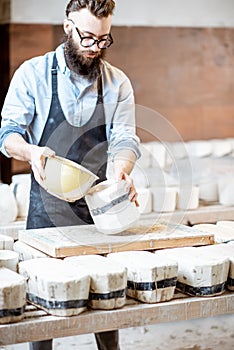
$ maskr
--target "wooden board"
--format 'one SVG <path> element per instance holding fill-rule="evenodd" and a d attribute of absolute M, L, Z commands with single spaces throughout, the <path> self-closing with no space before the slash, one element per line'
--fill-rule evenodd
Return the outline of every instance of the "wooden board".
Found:
<path fill-rule="evenodd" d="M 46 228 L 41 229 L 19 230 L 19 240 L 51 256 L 60 258 L 73 255 L 96 254 L 106 254 L 111 252 L 115 252 L 133 250 L 152 250 L 164 248 L 187 246 L 194 246 L 211 244 L 215 243 L 213 234 L 207 233 L 193 229 L 184 225 L 162 224 L 154 224 L 152 220 L 141 221 L 141 225 L 135 226 L 128 230 L 116 235 L 106 235 L 97 231 L 94 225 L 89 225 L 62 227 Z"/>
<path fill-rule="evenodd" d="M 188 297 L 180 293 L 176 293 L 173 299 L 167 302 L 152 304 L 144 304 L 131 299 L 127 299 L 127 305 L 120 309 L 110 310 L 89 310 L 77 316 L 67 317 L 48 316 L 44 311 L 39 310 L 32 306 L 27 306 L 24 319 L 19 322 L 10 324 L 0 325 L 0 346 L 35 341 L 92 333 L 125 328 L 142 326 L 161 323 L 210 317 L 221 315 L 234 313 L 234 293 L 227 292 L 221 296 L 209 297 Z"/>

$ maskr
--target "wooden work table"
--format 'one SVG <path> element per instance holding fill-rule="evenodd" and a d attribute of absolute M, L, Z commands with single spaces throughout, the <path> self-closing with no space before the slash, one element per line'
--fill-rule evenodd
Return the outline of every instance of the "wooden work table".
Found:
<path fill-rule="evenodd" d="M 110 330 L 142 326 L 153 324 L 211 317 L 221 315 L 234 313 L 234 292 L 226 292 L 220 296 L 210 297 L 189 297 L 180 293 L 176 293 L 173 299 L 170 301 L 153 304 L 144 304 L 128 298 L 126 306 L 120 309 L 110 310 L 88 310 L 77 316 L 67 317 L 49 316 L 46 312 L 28 304 L 25 311 L 25 316 L 23 320 L 15 323 L 0 325 L 0 346 L 35 341 L 92 333 Z M 173 213 L 173 219 L 177 218 L 181 224 L 192 225 L 199 223 L 214 223 L 220 220 L 233 220 L 234 216 L 234 207 L 226 207 L 218 205 L 206 206 L 200 206 L 197 210 L 191 210 L 184 212 L 178 212 Z M 17 240 L 18 230 L 25 228 L 25 221 L 18 221 L 12 226 L 6 227 L 2 227 L 2 233 L 6 234 L 10 233 Z M 142 219 L 147 221 L 152 219 L 164 221 L 172 220 L 172 217 L 170 213 L 161 214 L 160 216 L 155 213 L 142 215 Z"/>
<path fill-rule="evenodd" d="M 110 310 L 89 310 L 84 312 L 77 316 L 65 317 L 52 316 L 41 310 L 29 305 L 26 307 L 25 316 L 22 321 L 15 323 L 0 325 L 0 346 L 35 341 L 99 332 L 110 330 L 142 326 L 153 324 L 211 317 L 226 314 L 232 314 L 234 311 L 234 293 L 226 292 L 225 294 L 213 297 L 189 297 L 177 292 L 174 298 L 170 301 L 153 304 L 144 304 L 131 299 L 127 299 L 127 305 L 120 309 Z"/>

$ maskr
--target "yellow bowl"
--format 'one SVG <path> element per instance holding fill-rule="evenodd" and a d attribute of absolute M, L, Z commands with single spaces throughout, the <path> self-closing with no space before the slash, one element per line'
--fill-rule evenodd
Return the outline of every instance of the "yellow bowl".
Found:
<path fill-rule="evenodd" d="M 45 169 L 45 179 L 42 184 L 42 187 L 46 189 L 49 193 L 59 198 L 69 202 L 73 202 L 76 200 L 81 198 L 85 195 L 92 185 L 98 178 L 96 175 L 82 166 L 70 160 L 57 156 L 52 157 L 48 157 L 46 160 Z"/>

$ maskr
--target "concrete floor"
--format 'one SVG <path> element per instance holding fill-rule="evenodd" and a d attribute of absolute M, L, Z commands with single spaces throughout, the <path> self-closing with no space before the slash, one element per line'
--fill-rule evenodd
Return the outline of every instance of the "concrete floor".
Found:
<path fill-rule="evenodd" d="M 167 323 L 143 327 L 132 328 L 120 330 L 120 340 L 121 350 L 168 350 L 230 350 L 234 349 L 234 315 L 226 315 L 212 318 L 183 321 L 172 323 Z M 94 339 L 93 334 L 89 334 L 72 337 L 60 338 L 54 340 L 54 350 L 73 350 L 77 349 L 82 350 L 97 350 Z M 24 344 L 13 345 L 4 347 L 0 347 L 0 350 L 29 350 L 28 344 L 24 343 Z"/>

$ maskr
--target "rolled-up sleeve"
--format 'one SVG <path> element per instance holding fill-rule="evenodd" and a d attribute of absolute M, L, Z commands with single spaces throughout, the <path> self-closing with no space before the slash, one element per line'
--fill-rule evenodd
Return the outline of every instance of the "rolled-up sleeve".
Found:
<path fill-rule="evenodd" d="M 4 142 L 7 137 L 12 134 L 15 133 L 22 135 L 24 138 L 26 134 L 26 130 L 24 130 L 16 126 L 6 126 L 1 128 L 0 129 L 0 150 L 6 157 L 10 158 L 10 156 L 6 151 L 4 146 Z"/>
<path fill-rule="evenodd" d="M 139 145 L 139 139 L 136 134 L 135 115 L 135 104 L 133 90 L 129 80 L 126 76 L 120 87 L 119 92 L 118 101 L 115 108 L 110 126 L 109 135 L 110 135 L 109 142 L 109 157 L 113 159 L 116 154 L 120 151 L 126 149 L 131 150 L 135 153 L 137 160 L 140 156 Z"/>
<path fill-rule="evenodd" d="M 5 156 L 9 157 L 5 149 L 4 144 L 5 140 L 9 135 L 13 133 L 17 133 L 21 135 L 26 138 L 28 138 L 27 131 L 28 133 L 28 126 L 31 122 L 33 118 L 35 111 L 35 106 L 34 99 L 31 95 L 32 88 L 30 78 L 30 70 L 28 64 L 24 63 L 15 73 L 11 81 L 8 92 L 6 96 L 2 111 L 2 116 L 0 134 L 0 150 Z"/>

